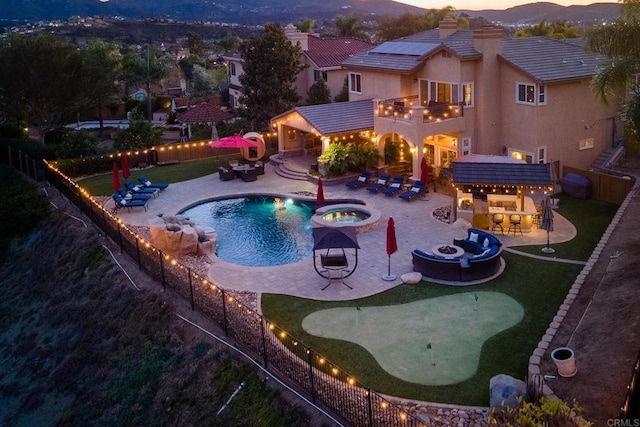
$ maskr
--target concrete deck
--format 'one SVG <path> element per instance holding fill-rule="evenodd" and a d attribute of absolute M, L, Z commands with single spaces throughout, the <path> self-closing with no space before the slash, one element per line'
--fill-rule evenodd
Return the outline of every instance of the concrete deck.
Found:
<path fill-rule="evenodd" d="M 327 280 L 317 275 L 311 258 L 289 265 L 270 267 L 249 267 L 231 264 L 218 259 L 213 261 L 209 273 L 209 280 L 223 288 L 245 291 L 279 293 L 320 300 L 350 300 L 375 294 L 401 284 L 400 275 L 412 271 L 411 250 L 416 249 L 428 250 L 439 243 L 451 244 L 454 238 L 464 238 L 469 224 L 463 221 L 447 224 L 434 218 L 432 214 L 435 209 L 451 204 L 451 198 L 439 192 L 430 192 L 427 199 L 416 199 L 410 202 L 380 194 L 372 194 L 364 189 L 352 190 L 342 185 L 330 185 L 324 184 L 325 199 L 340 198 L 351 198 L 358 199 L 382 212 L 382 223 L 377 229 L 357 235 L 361 250 L 357 270 L 346 281 L 353 289 L 348 288 L 335 279 L 325 291 L 320 290 L 327 284 Z M 213 197 L 260 193 L 299 196 L 292 193 L 309 192 L 315 194 L 317 187 L 314 183 L 283 178 L 275 174 L 272 165 L 266 164 L 266 173 L 253 182 L 245 182 L 239 179 L 223 182 L 218 179 L 218 173 L 193 180 L 172 184 L 155 199 L 150 200 L 148 211 L 137 208 L 130 211 L 120 210 L 117 215 L 126 224 L 146 226 L 158 214 L 173 215 L 188 206 Z M 391 256 L 391 273 L 398 277 L 393 281 L 386 281 L 381 278 L 387 274 L 388 258 L 386 251 L 386 223 L 389 216 L 394 216 L 399 251 Z M 545 231 L 534 228 L 531 232 L 517 237 L 497 235 L 505 247 L 515 247 L 519 245 L 546 244 L 547 235 Z M 551 244 L 566 241 L 575 237 L 576 231 L 570 222 L 556 213 L 554 220 L 554 232 L 550 233 Z M 306 160 L 301 158 L 300 168 L 304 170 Z M 114 201 L 108 200 L 106 207 L 111 208 Z"/>

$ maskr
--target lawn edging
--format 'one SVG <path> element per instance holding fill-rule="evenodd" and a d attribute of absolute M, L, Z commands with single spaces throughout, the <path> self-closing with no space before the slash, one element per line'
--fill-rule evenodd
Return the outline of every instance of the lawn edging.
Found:
<path fill-rule="evenodd" d="M 546 354 L 550 351 L 549 347 L 551 343 L 577 296 L 583 284 L 594 266 L 599 259 L 604 248 L 635 194 L 635 189 L 640 184 L 636 183 L 632 191 L 628 193 L 623 202 L 617 210 L 616 214 L 603 234 L 600 240 L 580 273 L 576 278 L 564 301 L 560 306 L 556 314 L 529 359 L 528 370 L 528 382 L 533 383 L 536 377 L 542 376 L 540 365 Z M 553 398 L 558 398 L 552 389 L 543 381 L 543 395 Z"/>

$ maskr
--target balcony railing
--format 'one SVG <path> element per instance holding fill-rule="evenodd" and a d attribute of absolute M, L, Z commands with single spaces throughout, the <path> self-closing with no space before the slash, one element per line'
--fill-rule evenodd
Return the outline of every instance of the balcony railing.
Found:
<path fill-rule="evenodd" d="M 463 117 L 464 108 L 462 103 L 453 104 L 430 101 L 427 105 L 420 106 L 417 94 L 412 96 L 385 100 L 378 103 L 378 116 L 381 117 L 391 118 L 395 120 L 412 121 L 415 119 L 425 122 L 435 122 L 453 118 Z"/>

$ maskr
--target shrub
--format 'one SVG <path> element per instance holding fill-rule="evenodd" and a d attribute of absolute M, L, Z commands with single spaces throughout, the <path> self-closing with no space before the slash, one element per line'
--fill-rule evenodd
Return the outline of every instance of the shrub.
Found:
<path fill-rule="evenodd" d="M 349 165 L 348 160 L 348 150 L 347 146 L 339 143 L 330 144 L 329 147 L 318 159 L 324 166 L 327 175 L 332 176 L 339 176 L 346 173 Z"/>
<path fill-rule="evenodd" d="M 90 156 L 96 155 L 98 151 L 98 143 L 97 139 L 86 131 L 72 131 L 64 133 L 63 139 L 58 151 L 60 158 L 72 158 Z"/>
<path fill-rule="evenodd" d="M 538 402 L 526 402 L 521 399 L 519 401 L 519 405 L 515 407 L 502 407 L 493 409 L 487 421 L 489 426 L 510 426 L 533 427 L 541 426 L 558 427 L 587 426 L 592 425 L 580 417 L 582 409 L 575 400 L 571 406 L 563 401 L 546 397 L 542 397 Z"/>

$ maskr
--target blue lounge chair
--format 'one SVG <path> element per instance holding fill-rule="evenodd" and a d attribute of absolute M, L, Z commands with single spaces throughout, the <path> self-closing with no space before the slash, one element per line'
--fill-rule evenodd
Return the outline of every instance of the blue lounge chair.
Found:
<path fill-rule="evenodd" d="M 423 182 L 419 181 L 415 181 L 410 189 L 401 193 L 399 197 L 404 200 L 410 201 L 419 196 L 424 195 L 425 191 L 425 186 Z"/>
<path fill-rule="evenodd" d="M 357 189 L 362 187 L 368 184 L 368 182 L 371 176 L 371 172 L 365 171 L 363 172 L 362 172 L 360 176 L 355 180 L 348 181 L 345 185 L 347 187 L 353 189 Z"/>
<path fill-rule="evenodd" d="M 129 209 L 130 212 L 133 207 L 143 207 L 147 211 L 147 201 L 139 200 L 126 200 L 121 197 L 118 193 L 112 193 L 112 197 L 115 203 L 114 208 L 114 214 L 117 210 L 125 207 Z"/>
<path fill-rule="evenodd" d="M 382 190 L 382 193 L 386 195 L 392 196 L 396 194 L 397 192 L 401 191 L 403 183 L 404 183 L 404 176 L 400 175 L 395 175 L 392 180 L 391 184 Z"/>
<path fill-rule="evenodd" d="M 148 201 L 151 197 L 150 195 L 140 194 L 136 194 L 129 192 L 126 191 L 122 188 L 121 188 L 117 190 L 117 194 L 122 198 L 128 201 L 129 200 L 137 200 Z"/>
<path fill-rule="evenodd" d="M 159 190 L 155 188 L 147 188 L 141 185 L 135 185 L 129 180 L 125 180 L 124 183 L 124 187 L 129 191 L 135 194 L 143 194 L 155 196 Z"/>
<path fill-rule="evenodd" d="M 367 190 L 371 192 L 376 192 L 380 191 L 385 188 L 388 184 L 391 178 L 389 174 L 381 174 L 377 181 L 375 183 L 370 185 L 366 187 Z"/>
<path fill-rule="evenodd" d="M 163 183 L 153 183 L 147 179 L 144 175 L 141 175 L 141 176 L 137 178 L 141 185 L 142 185 L 146 188 L 155 188 L 161 190 L 161 191 L 167 188 L 169 184 Z"/>

